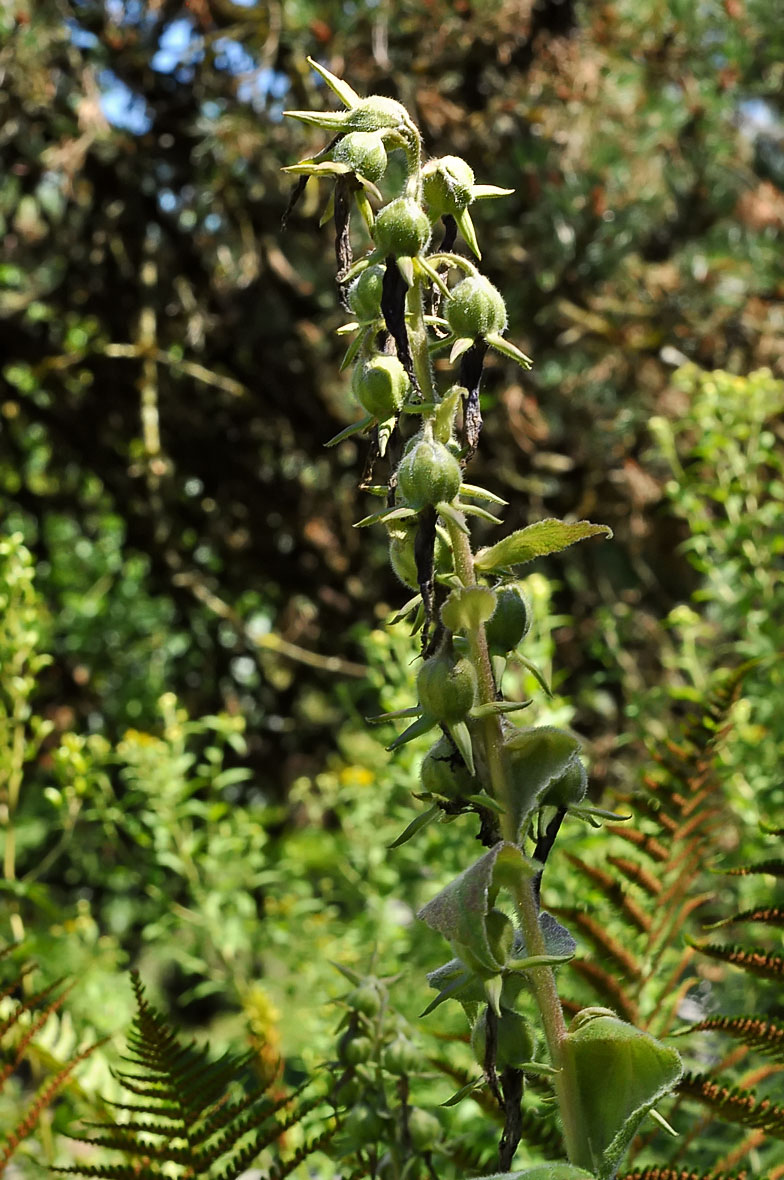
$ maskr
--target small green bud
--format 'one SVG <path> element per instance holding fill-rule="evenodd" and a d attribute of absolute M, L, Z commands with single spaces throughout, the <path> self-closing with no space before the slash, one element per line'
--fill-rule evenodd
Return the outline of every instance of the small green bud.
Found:
<path fill-rule="evenodd" d="M 507 324 L 506 308 L 502 297 L 496 288 L 483 276 L 468 276 L 455 287 L 445 305 L 444 314 L 453 332 L 459 337 L 468 337 L 473 338 L 494 333 L 498 334 L 503 332 Z"/>
<path fill-rule="evenodd" d="M 435 1115 L 420 1108 L 413 1108 L 408 1114 L 408 1129 L 412 1146 L 418 1151 L 428 1151 L 438 1144 L 443 1136 L 443 1131 L 439 1120 Z"/>
<path fill-rule="evenodd" d="M 371 1018 L 378 1014 L 381 1007 L 382 999 L 378 988 L 370 983 L 364 983 L 351 992 L 345 999 L 348 1007 L 366 1017 Z"/>
<path fill-rule="evenodd" d="M 366 267 L 348 288 L 348 303 L 351 310 L 360 320 L 371 320 L 379 318 L 385 267 L 378 265 Z"/>
<path fill-rule="evenodd" d="M 359 1100 L 363 1091 L 363 1086 L 357 1076 L 351 1076 L 346 1079 L 336 1092 L 336 1096 L 340 1105 L 347 1107 L 353 1107 Z"/>
<path fill-rule="evenodd" d="M 421 1069 L 422 1063 L 422 1056 L 420 1050 L 413 1042 L 399 1035 L 384 1051 L 382 1062 L 385 1069 L 392 1074 L 401 1075 L 406 1075 Z"/>
<path fill-rule="evenodd" d="M 375 183 L 383 177 L 387 166 L 387 155 L 382 135 L 378 132 L 354 131 L 344 136 L 334 147 L 332 154 L 333 160 L 349 165 L 353 172 Z"/>
<path fill-rule="evenodd" d="M 507 586 L 496 591 L 497 601 L 496 608 L 486 626 L 486 635 L 489 646 L 499 652 L 508 652 L 516 648 L 529 631 L 531 623 L 531 610 L 529 602 L 521 587 L 515 586 Z"/>
<path fill-rule="evenodd" d="M 358 1036 L 350 1039 L 343 1049 L 343 1059 L 346 1065 L 354 1066 L 363 1064 L 372 1058 L 374 1046 L 372 1040 L 367 1037 Z"/>
<path fill-rule="evenodd" d="M 352 391 L 362 407 L 381 422 L 391 417 L 401 409 L 410 386 L 409 379 L 403 366 L 397 357 L 389 355 L 377 355 L 355 369 L 352 380 Z"/>
<path fill-rule="evenodd" d="M 428 161 L 422 172 L 425 199 L 434 218 L 447 214 L 454 215 L 466 208 L 472 200 L 472 187 L 475 179 L 473 171 L 465 161 L 454 155 Z"/>
<path fill-rule="evenodd" d="M 427 506 L 443 502 L 450 503 L 460 491 L 461 473 L 459 463 L 447 447 L 431 438 L 420 436 L 405 454 L 398 468 L 398 487 L 406 504 L 418 511 Z"/>
<path fill-rule="evenodd" d="M 389 553 L 390 563 L 395 573 L 403 584 L 414 590 L 418 590 L 419 586 L 414 548 L 417 525 L 410 521 L 394 521 L 387 526 L 390 539 Z M 434 554 L 434 568 L 437 575 L 443 575 L 451 570 L 453 563 L 452 552 L 448 543 L 441 534 L 437 531 Z"/>
<path fill-rule="evenodd" d="M 392 201 L 378 213 L 372 232 L 375 242 L 384 257 L 392 256 L 399 257 L 418 255 L 428 244 L 431 234 L 431 226 L 427 215 L 413 198 L 401 197 Z"/>
<path fill-rule="evenodd" d="M 464 657 L 454 662 L 446 653 L 429 658 L 420 668 L 417 678 L 419 700 L 424 712 L 437 721 L 446 724 L 454 724 L 464 719 L 474 703 L 477 685 L 476 674 L 472 663 Z"/>
<path fill-rule="evenodd" d="M 364 1105 L 355 1106 L 348 1114 L 343 1125 L 343 1129 L 355 1146 L 359 1147 L 376 1144 L 384 1133 L 384 1121 L 379 1114 L 368 1106 Z"/>
<path fill-rule="evenodd" d="M 535 1035 L 529 1021 L 517 1012 L 502 1008 L 497 1024 L 497 1039 L 496 1066 L 501 1069 L 508 1067 L 519 1068 L 532 1060 L 536 1045 Z M 483 1009 L 472 1030 L 471 1043 L 475 1058 L 480 1065 L 484 1065 L 486 1050 L 488 1008 Z"/>
<path fill-rule="evenodd" d="M 552 781 L 546 791 L 541 801 L 543 805 L 554 806 L 564 808 L 580 803 L 586 795 L 587 787 L 587 774 L 581 761 L 575 758 L 560 777 Z"/>
<path fill-rule="evenodd" d="M 479 788 L 477 782 L 470 774 L 463 760 L 446 737 L 442 737 L 428 752 L 423 761 L 420 773 L 421 783 L 424 790 L 450 799 L 468 795 L 477 792 Z"/>
<path fill-rule="evenodd" d="M 342 126 L 349 131 L 374 132 L 384 130 L 398 130 L 410 126 L 410 119 L 405 107 L 397 101 L 386 96 L 373 95 L 365 98 L 343 115 Z"/>

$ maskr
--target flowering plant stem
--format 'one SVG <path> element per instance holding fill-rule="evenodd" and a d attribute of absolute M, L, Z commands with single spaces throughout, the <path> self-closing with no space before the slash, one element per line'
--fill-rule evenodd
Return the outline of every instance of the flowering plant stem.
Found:
<path fill-rule="evenodd" d="M 485 1081 L 506 1119 L 499 1150 L 500 1167 L 509 1170 L 522 1135 L 521 1105 L 527 1075 L 550 1074 L 561 1118 L 568 1175 L 611 1180 L 640 1120 L 680 1074 L 679 1057 L 604 1009 L 584 1010 L 567 1030 L 553 968 L 572 959 L 577 944 L 567 929 L 539 907 L 540 880 L 558 832 L 571 808 L 583 818 L 587 778 L 575 736 L 553 726 L 518 726 L 507 718 L 531 702 L 503 699 L 503 671 L 530 627 L 530 608 L 515 567 L 610 530 L 587 522 L 539 521 L 474 554 L 466 518 L 502 523 L 487 507 L 506 503 L 494 493 L 466 482 L 463 475 L 479 444 L 482 365 L 490 347 L 527 370 L 533 362 L 504 336 L 508 320 L 503 296 L 471 261 L 452 250 L 458 231 L 475 259 L 481 258 L 469 207 L 477 199 L 507 195 L 507 190 L 476 184 L 469 164 L 453 155 L 422 163 L 421 138 L 404 107 L 383 95 L 362 99 L 320 65 L 311 63 L 348 109 L 343 112 L 287 112 L 336 136 L 329 147 L 291 168 L 297 175 L 335 176 L 334 213 L 342 299 L 355 318 L 341 331 L 355 334 L 344 363 L 356 362 L 351 388 L 366 415 L 332 441 L 370 431 L 369 472 L 382 460 L 390 463 L 385 487 L 367 483 L 387 504 L 358 523 L 387 527 L 391 564 L 415 595 L 400 616 L 415 612 L 415 629 L 422 634 L 422 662 L 417 675 L 418 704 L 386 717 L 416 717 L 392 747 L 435 729 L 440 735 L 422 763 L 420 798 L 430 802 L 391 847 L 413 838 L 436 818 L 478 814 L 485 851 L 421 909 L 418 916 L 449 942 L 455 957 L 427 977 L 440 994 L 427 1011 L 450 998 L 461 1004 L 472 1026 L 471 1045 L 483 1075 L 465 1089 Z M 403 148 L 408 172 L 402 190 L 375 213 L 367 196 L 384 201 L 376 185 L 385 172 L 387 152 Z M 373 1047 L 360 1033 L 362 1009 L 376 1006 L 363 992 L 340 1045 L 350 1067 Z M 348 209 L 352 192 L 374 243 L 366 256 L 353 263 Z M 441 394 L 431 364 L 432 352 L 448 349 L 458 368 L 455 384 Z M 550 1062 L 535 1060 L 538 1037 L 527 1014 L 533 995 Z M 632 1094 L 622 1082 L 631 1053 L 640 1057 L 640 1077 Z M 410 1151 L 410 1124 L 404 1105 L 396 1151 Z M 601 1098 L 601 1127 L 596 1126 L 596 1094 Z M 427 253 L 439 230 L 442 244 Z"/>

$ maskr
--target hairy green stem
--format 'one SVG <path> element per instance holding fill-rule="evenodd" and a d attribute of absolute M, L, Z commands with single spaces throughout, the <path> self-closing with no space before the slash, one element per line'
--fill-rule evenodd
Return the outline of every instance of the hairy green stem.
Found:
<path fill-rule="evenodd" d="M 575 1117 L 578 1108 L 574 1091 L 575 1081 L 563 1052 L 566 1027 L 552 967 L 541 966 L 530 970 L 530 976 L 552 1064 L 559 1072 L 555 1078 L 555 1089 L 563 1125 L 567 1154 L 573 1160 L 580 1139 Z M 503 736 L 499 714 L 492 714 L 481 719 L 478 726 L 492 792 L 505 809 L 501 822 L 503 839 L 511 843 L 518 842 L 502 751 Z M 539 923 L 539 911 L 532 880 L 519 881 L 515 893 L 515 904 L 528 955 L 545 955 L 547 951 Z M 495 686 L 484 627 L 480 626 L 468 636 L 472 661 L 477 672 L 479 704 L 491 703 L 495 698 Z M 470 540 L 455 522 L 447 521 L 454 554 L 456 572 L 465 586 L 474 586 L 476 581 Z"/>

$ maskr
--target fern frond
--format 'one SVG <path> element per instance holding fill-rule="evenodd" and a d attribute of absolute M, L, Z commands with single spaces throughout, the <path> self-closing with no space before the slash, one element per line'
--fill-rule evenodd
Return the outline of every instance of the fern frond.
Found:
<path fill-rule="evenodd" d="M 650 929 L 651 919 L 624 888 L 622 884 L 603 869 L 588 864 L 572 854 L 566 853 L 566 859 L 598 887 L 616 911 L 623 913 L 636 928 L 642 932 L 646 932 Z"/>
<path fill-rule="evenodd" d="M 713 1031 L 722 1032 L 740 1041 L 749 1048 L 754 1049 L 784 1062 L 784 1024 L 775 1021 L 754 1016 L 745 1016 L 731 1017 L 716 1016 L 707 1018 L 692 1026 L 681 1035 L 687 1035 L 701 1031 Z"/>
<path fill-rule="evenodd" d="M 705 1173 L 684 1169 L 677 1169 L 669 1167 L 651 1167 L 641 1170 L 634 1170 L 623 1174 L 617 1180 L 746 1180 L 748 1174 L 744 1171 L 737 1173 L 719 1173 L 713 1172 Z"/>
<path fill-rule="evenodd" d="M 780 878 L 784 878 L 784 859 L 778 858 L 772 858 L 754 864 L 743 866 L 739 866 L 722 871 L 729 876 L 745 876 L 755 874 L 765 874 Z"/>
<path fill-rule="evenodd" d="M 13 1007 L 0 1026 L 0 1041 L 10 1036 L 10 1044 L 2 1046 L 1 1055 L 5 1062 L 0 1072 L 0 1088 L 35 1049 L 35 1036 L 64 1003 L 70 989 L 57 980 L 36 992 L 26 996 L 22 992 L 23 983 L 35 969 L 35 963 L 28 963 L 16 969 L 14 975 L 3 988 L 2 995 L 3 1000 L 12 999 Z M 0 1176 L 21 1142 L 33 1132 L 43 1113 L 66 1083 L 75 1068 L 91 1054 L 102 1041 L 89 1046 L 66 1061 L 50 1063 L 55 1072 L 42 1083 L 14 1127 L 6 1129 L 0 1141 Z M 4 959 L 18 948 L 11 944 L 0 951 L 0 959 Z"/>
<path fill-rule="evenodd" d="M 573 959 L 570 965 L 572 969 L 583 977 L 591 986 L 598 996 L 607 1002 L 608 1006 L 615 1010 L 632 1024 L 638 1023 L 639 1017 L 638 1006 L 622 983 L 615 976 L 593 961 L 581 959 Z"/>
<path fill-rule="evenodd" d="M 571 927 L 580 931 L 600 950 L 604 956 L 615 963 L 624 977 L 635 979 L 642 975 L 642 966 L 636 956 L 611 934 L 606 926 L 584 910 L 574 907 L 551 907 L 550 910 L 555 916 L 560 917 L 571 923 Z"/>
<path fill-rule="evenodd" d="M 662 892 L 663 886 L 660 880 L 652 873 L 643 866 L 640 862 L 619 856 L 608 856 L 607 860 L 627 879 L 641 888 L 652 897 L 656 897 Z"/>
<path fill-rule="evenodd" d="M 227 1053 L 212 1062 L 207 1050 L 192 1043 L 182 1044 L 168 1024 L 147 1000 L 137 973 L 131 975 L 138 1009 L 127 1039 L 129 1051 L 124 1058 L 133 1071 L 116 1071 L 117 1079 L 142 1102 L 111 1104 L 137 1117 L 121 1124 L 92 1124 L 93 1134 L 74 1139 L 125 1155 L 128 1163 L 69 1167 L 55 1169 L 70 1174 L 116 1180 L 145 1176 L 179 1175 L 183 1177 L 211 1177 L 215 1180 L 235 1180 L 263 1151 L 278 1142 L 287 1129 L 302 1122 L 325 1102 L 320 1095 L 302 1098 L 304 1087 L 273 1099 L 268 1095 L 269 1081 L 237 1095 L 236 1085 L 247 1080 L 251 1054 L 233 1055 Z M 335 1132 L 336 1125 L 330 1117 L 311 1142 L 322 1147 Z M 311 1148 L 302 1147 L 297 1164 L 310 1153 Z"/>
<path fill-rule="evenodd" d="M 92 1044 L 69 1060 L 59 1072 L 42 1086 L 34 1097 L 24 1117 L 10 1133 L 4 1144 L 0 1144 L 0 1176 L 4 1172 L 5 1168 L 19 1144 L 31 1134 L 40 1119 L 43 1112 L 50 1104 L 76 1067 L 94 1052 L 105 1040 Z"/>
<path fill-rule="evenodd" d="M 645 833 L 635 828 L 616 825 L 608 825 L 606 829 L 609 833 L 613 834 L 630 843 L 654 860 L 665 864 L 670 858 L 670 854 L 666 847 L 653 836 Z"/>
<path fill-rule="evenodd" d="M 784 927 L 784 909 L 780 907 L 771 907 L 758 907 L 738 912 L 704 927 L 706 929 L 717 929 L 734 923 L 747 922 L 755 922 L 764 923 L 776 927 Z"/>
<path fill-rule="evenodd" d="M 285 1180 L 305 1159 L 328 1146 L 334 1134 L 334 1125 L 330 1125 L 321 1135 L 304 1143 L 292 1156 L 270 1169 L 268 1180 Z"/>
<path fill-rule="evenodd" d="M 699 1101 L 724 1120 L 763 1130 L 768 1134 L 784 1140 L 784 1106 L 777 1105 L 766 1099 L 758 1099 L 754 1093 L 715 1079 L 706 1074 L 686 1073 L 677 1086 L 678 1092 Z"/>
<path fill-rule="evenodd" d="M 777 980 L 784 979 L 784 957 L 758 949 L 751 949 L 729 944 L 723 945 L 701 942 L 687 936 L 686 941 L 697 950 L 713 959 L 733 965 L 762 978 Z"/>

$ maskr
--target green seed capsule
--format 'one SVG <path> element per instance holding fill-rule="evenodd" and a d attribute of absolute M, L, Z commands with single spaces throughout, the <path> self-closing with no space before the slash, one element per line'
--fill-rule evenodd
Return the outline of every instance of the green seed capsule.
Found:
<path fill-rule="evenodd" d="M 396 357 L 389 355 L 378 355 L 356 368 L 352 380 L 352 391 L 362 407 L 381 422 L 391 417 L 401 409 L 410 386 L 409 379 L 402 364 Z"/>
<path fill-rule="evenodd" d="M 414 549 L 417 525 L 409 521 L 395 521 L 387 526 L 390 540 L 389 549 L 390 563 L 395 573 L 402 583 L 411 589 L 418 590 L 419 586 Z M 444 575 L 452 569 L 453 562 L 451 549 L 447 541 L 437 532 L 434 554 L 434 570 L 437 575 Z"/>
<path fill-rule="evenodd" d="M 397 101 L 386 96 L 372 95 L 362 100 L 351 110 L 346 113 L 342 125 L 349 131 L 373 132 L 388 129 L 399 129 L 408 125 L 409 121 L 408 113 L 403 105 Z"/>
<path fill-rule="evenodd" d="M 575 758 L 560 777 L 552 782 L 547 789 L 542 799 L 542 804 L 564 808 L 580 803 L 587 793 L 587 775 L 584 767 L 580 759 Z"/>
<path fill-rule="evenodd" d="M 347 1065 L 354 1066 L 362 1064 L 370 1060 L 373 1054 L 373 1042 L 369 1037 L 353 1037 L 345 1047 L 343 1053 L 343 1060 Z"/>
<path fill-rule="evenodd" d="M 427 506 L 443 502 L 450 503 L 458 494 L 461 483 L 461 473 L 459 464 L 453 454 L 442 444 L 432 439 L 422 437 L 417 440 L 404 456 L 398 468 L 398 488 L 406 504 L 418 511 Z"/>
<path fill-rule="evenodd" d="M 420 773 L 421 783 L 424 790 L 450 799 L 463 797 L 479 791 L 478 784 L 470 774 L 462 758 L 456 752 L 451 742 L 442 737 L 431 749 L 424 758 Z"/>
<path fill-rule="evenodd" d="M 346 997 L 346 1003 L 351 1009 L 369 1018 L 377 1015 L 380 1010 L 382 999 L 378 987 L 370 983 L 366 983 L 359 986 Z"/>
<path fill-rule="evenodd" d="M 373 320 L 380 316 L 381 300 L 385 267 L 378 265 L 366 267 L 348 288 L 348 302 L 351 310 L 359 320 Z"/>
<path fill-rule="evenodd" d="M 472 197 L 472 187 L 474 183 L 474 173 L 468 164 L 457 156 L 446 156 L 439 159 L 431 160 L 424 166 L 422 174 L 425 199 L 433 218 L 447 214 L 456 215 L 470 204 Z"/>
<path fill-rule="evenodd" d="M 431 1149 L 443 1138 L 443 1130 L 437 1117 L 431 1113 L 420 1108 L 414 1108 L 408 1114 L 408 1126 L 409 1136 L 413 1147 L 419 1151 L 426 1151 Z"/>
<path fill-rule="evenodd" d="M 496 1062 L 497 1068 L 520 1067 L 531 1061 L 537 1045 L 531 1024 L 517 1012 L 502 1008 L 500 1017 L 497 1024 L 497 1041 Z M 486 1051 L 487 1025 L 487 1008 L 484 1008 L 477 1020 L 472 1031 L 471 1042 L 475 1058 L 479 1064 L 484 1064 Z"/>
<path fill-rule="evenodd" d="M 464 657 L 454 662 L 447 654 L 429 658 L 420 668 L 417 678 L 419 700 L 424 712 L 437 721 L 446 724 L 455 724 L 464 719 L 474 703 L 477 685 L 476 673 L 471 662 Z"/>
<path fill-rule="evenodd" d="M 531 623 L 531 611 L 529 601 L 520 587 L 508 586 L 497 591 L 497 602 L 495 610 L 486 625 L 487 641 L 491 648 L 499 652 L 508 652 L 516 648 L 529 631 Z"/>
<path fill-rule="evenodd" d="M 507 323 L 506 308 L 502 297 L 495 287 L 483 276 L 468 276 L 455 287 L 445 305 L 444 314 L 452 330 L 457 336 L 474 338 L 492 333 L 503 333 Z"/>
<path fill-rule="evenodd" d="M 407 1038 L 399 1036 L 385 1049 L 381 1063 L 388 1072 L 398 1075 L 411 1074 L 422 1067 L 422 1055 L 417 1046 Z"/>
<path fill-rule="evenodd" d="M 343 1125 L 343 1130 L 356 1147 L 363 1147 L 377 1143 L 384 1133 L 385 1127 L 383 1118 L 375 1111 L 368 1106 L 363 1104 L 354 1107 L 347 1116 Z"/>
<path fill-rule="evenodd" d="M 347 134 L 335 145 L 332 154 L 334 160 L 349 165 L 354 172 L 375 183 L 383 177 L 387 166 L 387 155 L 382 136 L 379 132 L 354 131 Z"/>
<path fill-rule="evenodd" d="M 411 198 L 401 197 L 392 201 L 378 213 L 372 232 L 377 246 L 384 256 L 401 257 L 418 255 L 428 244 L 431 234 L 431 225 L 427 215 L 417 202 Z"/>

